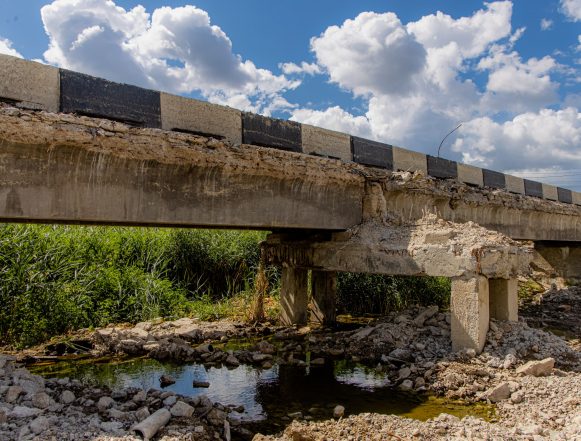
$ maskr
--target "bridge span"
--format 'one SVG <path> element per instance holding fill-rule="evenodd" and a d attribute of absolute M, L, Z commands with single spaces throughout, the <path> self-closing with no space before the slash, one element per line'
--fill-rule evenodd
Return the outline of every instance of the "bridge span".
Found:
<path fill-rule="evenodd" d="M 308 271 L 312 271 L 312 317 L 327 324 L 335 320 L 336 271 L 349 271 L 387 274 L 448 276 L 452 278 L 452 341 L 455 348 L 483 349 L 489 318 L 517 320 L 517 276 L 528 272 L 532 257 L 540 258 L 567 277 L 581 277 L 579 260 L 581 245 L 581 193 L 407 150 L 399 147 L 293 122 L 273 119 L 199 101 L 112 82 L 0 54 L 0 178 L 0 221 L 58 223 L 266 229 L 273 232 L 264 245 L 264 258 L 283 267 L 282 321 L 291 325 L 308 321 Z"/>

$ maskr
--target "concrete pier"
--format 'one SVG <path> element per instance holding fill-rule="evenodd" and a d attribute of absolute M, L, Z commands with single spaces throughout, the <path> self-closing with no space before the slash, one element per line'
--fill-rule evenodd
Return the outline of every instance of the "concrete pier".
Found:
<path fill-rule="evenodd" d="M 313 270 L 311 277 L 312 297 L 311 320 L 324 325 L 333 325 L 336 321 L 336 306 L 337 284 L 337 273 L 330 271 L 321 271 Z"/>
<path fill-rule="evenodd" d="M 499 320 L 514 321 L 518 321 L 518 280 L 514 278 L 512 279 L 489 279 L 489 293 L 490 317 Z"/>
<path fill-rule="evenodd" d="M 281 311 L 280 319 L 283 325 L 303 325 L 307 323 L 308 317 L 308 270 L 289 266 L 283 266 L 281 278 L 281 291 L 280 295 Z"/>
<path fill-rule="evenodd" d="M 474 349 L 477 353 L 481 352 L 485 344 L 487 331 L 489 326 L 489 283 L 486 277 L 479 275 L 475 275 L 471 277 L 452 278 L 451 303 L 451 334 L 453 350 Z"/>

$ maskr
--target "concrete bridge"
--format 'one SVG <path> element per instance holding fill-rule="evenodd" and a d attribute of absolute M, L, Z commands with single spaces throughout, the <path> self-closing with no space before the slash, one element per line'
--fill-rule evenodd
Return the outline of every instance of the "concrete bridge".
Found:
<path fill-rule="evenodd" d="M 264 245 L 264 256 L 272 263 L 282 265 L 282 320 L 291 325 L 308 321 L 308 271 L 312 271 L 312 317 L 327 324 L 335 320 L 336 273 L 342 271 L 421 276 L 425 275 L 446 276 L 452 279 L 452 340 L 455 348 L 483 349 L 489 318 L 517 320 L 517 275 L 527 273 L 533 254 L 568 277 L 580 277 L 581 193 L 411 151 L 402 148 L 290 121 L 283 121 L 181 97 L 112 82 L 0 54 L 0 121 L 0 221 L 57 223 L 265 229 L 273 232 Z"/>

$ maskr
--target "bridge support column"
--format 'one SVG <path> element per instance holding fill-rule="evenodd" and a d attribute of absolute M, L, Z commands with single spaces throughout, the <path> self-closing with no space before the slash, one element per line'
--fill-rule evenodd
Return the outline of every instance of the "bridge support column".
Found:
<path fill-rule="evenodd" d="M 281 304 L 281 323 L 284 325 L 301 325 L 307 323 L 308 315 L 308 270 L 284 265 L 282 269 L 280 302 Z"/>
<path fill-rule="evenodd" d="M 481 352 L 484 346 L 489 324 L 489 283 L 487 278 L 481 275 L 474 275 L 473 277 L 455 278 L 452 279 L 451 301 L 451 333 L 453 350 L 474 349 L 477 353 Z"/>
<path fill-rule="evenodd" d="M 517 279 L 489 279 L 490 317 L 499 320 L 518 321 L 518 283 Z"/>
<path fill-rule="evenodd" d="M 337 282 L 337 273 L 328 271 L 317 271 L 313 270 L 311 279 L 312 287 L 312 301 L 311 320 L 326 325 L 333 325 L 336 321 L 336 304 Z"/>

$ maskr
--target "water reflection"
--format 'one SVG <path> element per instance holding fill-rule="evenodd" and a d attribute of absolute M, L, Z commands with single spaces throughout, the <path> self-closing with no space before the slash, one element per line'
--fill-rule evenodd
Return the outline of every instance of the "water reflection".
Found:
<path fill-rule="evenodd" d="M 31 366 L 32 371 L 47 377 L 66 377 L 78 379 L 86 383 L 104 385 L 114 389 L 127 387 L 150 388 L 159 388 L 159 379 L 163 374 L 175 378 L 176 383 L 165 388 L 187 396 L 206 395 L 216 403 L 244 405 L 243 420 L 261 422 L 254 428 L 263 432 L 275 432 L 288 423 L 288 413 L 300 412 L 314 419 L 330 418 L 334 405 L 339 404 L 345 406 L 347 415 L 368 412 L 402 415 L 424 420 L 446 412 L 461 416 L 468 415 L 485 416 L 489 409 L 461 404 L 452 405 L 441 400 L 398 392 L 391 387 L 388 378 L 373 369 L 343 361 L 305 368 L 283 365 L 264 370 L 244 365 L 234 368 L 219 366 L 206 367 L 200 364 L 180 365 L 143 358 L 127 360 L 102 360 L 70 361 L 41 366 Z M 193 388 L 193 380 L 210 382 L 210 388 Z"/>

